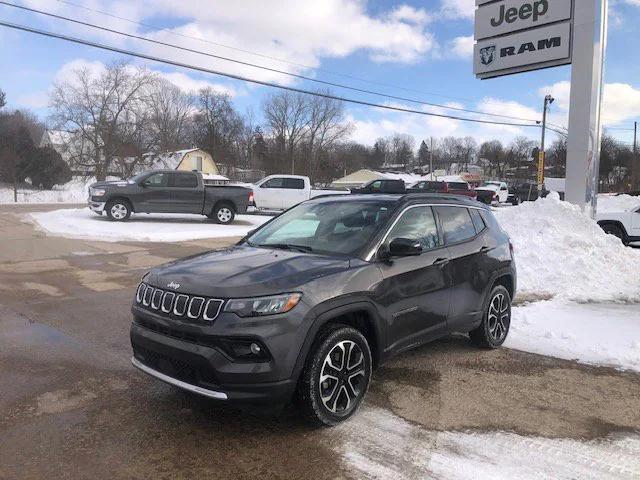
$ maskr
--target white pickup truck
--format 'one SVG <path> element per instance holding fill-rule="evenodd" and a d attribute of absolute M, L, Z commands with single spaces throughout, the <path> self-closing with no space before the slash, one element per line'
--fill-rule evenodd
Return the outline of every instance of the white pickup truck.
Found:
<path fill-rule="evenodd" d="M 611 212 L 606 211 L 601 213 L 599 211 L 596 215 L 597 222 L 604 231 L 620 238 L 625 245 L 635 242 L 640 242 L 640 207 L 634 207 L 627 210 Z"/>
<path fill-rule="evenodd" d="M 312 189 L 309 177 L 294 175 L 272 175 L 264 178 L 253 185 L 254 200 L 256 208 L 262 210 L 285 210 L 301 202 L 320 195 L 333 194 L 349 194 L 349 190 L 328 190 Z"/>
<path fill-rule="evenodd" d="M 488 204 L 495 203 L 503 203 L 507 202 L 509 195 L 508 187 L 506 182 L 496 181 L 487 181 L 480 187 L 475 188 L 475 190 L 478 194 L 478 200 L 483 201 Z"/>

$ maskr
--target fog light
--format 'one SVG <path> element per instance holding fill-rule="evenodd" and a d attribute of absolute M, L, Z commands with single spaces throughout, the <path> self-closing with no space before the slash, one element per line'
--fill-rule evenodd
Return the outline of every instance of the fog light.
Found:
<path fill-rule="evenodd" d="M 251 343 L 250 347 L 251 353 L 259 357 L 262 351 L 261 347 L 257 344 L 255 343 Z"/>

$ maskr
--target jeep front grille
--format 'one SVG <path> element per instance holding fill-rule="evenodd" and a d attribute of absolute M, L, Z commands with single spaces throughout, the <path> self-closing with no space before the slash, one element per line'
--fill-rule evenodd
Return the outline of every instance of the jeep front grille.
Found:
<path fill-rule="evenodd" d="M 146 309 L 153 311 L 159 311 L 170 316 L 179 317 L 185 317 L 191 320 L 201 320 L 210 322 L 216 319 L 222 308 L 224 300 L 184 294 L 178 294 L 151 286 L 145 283 L 141 283 L 136 290 L 135 300 L 136 304 Z"/>

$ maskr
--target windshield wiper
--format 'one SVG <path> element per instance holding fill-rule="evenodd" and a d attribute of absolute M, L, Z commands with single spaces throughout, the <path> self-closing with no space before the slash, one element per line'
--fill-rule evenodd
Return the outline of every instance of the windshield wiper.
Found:
<path fill-rule="evenodd" d="M 275 243 L 271 244 L 253 244 L 257 247 L 272 248 L 278 249 L 295 250 L 306 253 L 308 252 L 312 252 L 313 248 L 309 246 L 283 243 Z"/>

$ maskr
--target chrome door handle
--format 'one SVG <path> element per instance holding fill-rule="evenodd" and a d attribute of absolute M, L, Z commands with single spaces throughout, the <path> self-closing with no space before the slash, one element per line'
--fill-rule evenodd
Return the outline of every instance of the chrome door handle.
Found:
<path fill-rule="evenodd" d="M 447 258 L 437 258 L 433 263 L 432 265 L 442 267 L 446 266 L 449 262 L 449 259 Z"/>

